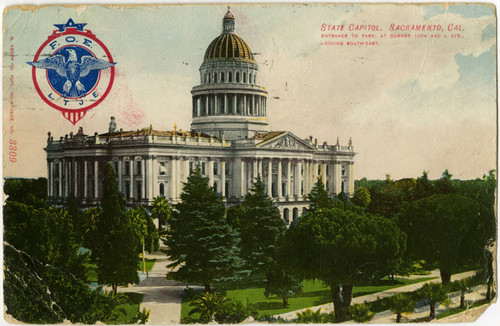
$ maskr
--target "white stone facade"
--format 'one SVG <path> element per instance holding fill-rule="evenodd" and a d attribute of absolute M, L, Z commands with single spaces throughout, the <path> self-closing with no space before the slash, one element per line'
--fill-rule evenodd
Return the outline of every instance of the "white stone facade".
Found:
<path fill-rule="evenodd" d="M 111 162 L 117 175 L 118 188 L 124 194 L 128 205 L 139 205 L 150 206 L 155 196 L 165 196 L 171 204 L 179 203 L 183 185 L 192 170 L 198 165 L 210 184 L 228 205 L 239 203 L 248 192 L 256 178 L 260 175 L 268 194 L 278 206 L 284 219 L 288 223 L 297 218 L 308 205 L 306 198 L 318 177 L 322 177 L 329 195 L 333 196 L 341 192 L 352 195 L 354 191 L 354 153 L 351 141 L 347 146 L 319 144 L 312 136 L 305 140 L 285 131 L 267 131 L 266 106 L 267 91 L 257 84 L 257 66 L 246 43 L 237 54 L 223 55 L 223 49 L 211 46 L 224 45 L 221 38 L 229 38 L 224 33 L 234 33 L 234 17 L 228 12 L 222 22 L 228 26 L 210 46 L 200 69 L 200 85 L 193 88 L 192 93 L 193 99 L 191 131 L 156 131 L 152 127 L 137 131 L 117 131 L 113 118 L 108 133 L 85 135 L 81 128 L 76 135 L 71 134 L 54 141 L 50 134 L 47 141 L 48 187 L 49 199 L 55 204 L 62 204 L 71 194 L 85 205 L 96 205 L 100 202 L 103 165 Z M 240 42 L 234 48 L 245 42 L 240 38 L 234 37 L 225 42 Z"/>

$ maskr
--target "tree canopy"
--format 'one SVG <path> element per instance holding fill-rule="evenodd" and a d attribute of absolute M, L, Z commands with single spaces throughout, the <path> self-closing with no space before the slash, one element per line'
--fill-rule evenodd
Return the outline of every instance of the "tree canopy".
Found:
<path fill-rule="evenodd" d="M 111 284 L 115 293 L 118 285 L 124 285 L 138 282 L 137 267 L 139 259 L 137 246 L 139 242 L 134 231 L 134 227 L 129 214 L 126 211 L 125 200 L 122 194 L 118 191 L 115 174 L 111 165 L 107 164 L 104 166 L 103 195 L 101 203 L 102 211 L 96 222 L 94 241 L 90 249 L 98 267 L 98 280 L 100 284 Z"/>
<path fill-rule="evenodd" d="M 399 218 L 399 224 L 401 228 L 408 236 L 408 254 L 415 259 L 424 259 L 429 262 L 436 262 L 439 266 L 443 282 L 449 282 L 451 275 L 459 265 L 459 260 L 472 259 L 480 260 L 486 239 L 479 238 L 481 233 L 487 236 L 487 232 L 482 231 L 484 218 L 477 203 L 466 197 L 453 194 L 437 194 L 408 204 L 402 208 Z M 465 241 L 468 246 L 463 246 Z"/>
<path fill-rule="evenodd" d="M 245 262 L 239 256 L 239 240 L 238 233 L 225 221 L 225 207 L 221 199 L 208 184 L 208 179 L 202 176 L 198 167 L 188 178 L 181 196 L 181 203 L 177 204 L 171 218 L 170 226 L 167 232 L 166 243 L 168 247 L 167 252 L 173 262 L 167 266 L 174 268 L 179 268 L 169 273 L 169 277 L 173 279 L 193 283 L 203 284 L 207 292 L 211 292 L 211 284 L 216 281 L 225 281 L 237 278 Z"/>
<path fill-rule="evenodd" d="M 265 192 L 265 188 L 260 178 L 257 178 L 252 188 L 243 201 L 236 209 L 228 210 L 227 217 L 228 221 L 233 221 L 233 226 L 240 234 L 241 241 L 240 246 L 241 250 L 240 255 L 246 262 L 247 268 L 254 273 L 267 273 L 268 269 L 274 264 L 276 246 L 279 238 L 284 232 L 286 228 L 278 208 L 274 205 L 272 201 Z"/>
<path fill-rule="evenodd" d="M 283 248 L 280 252 L 280 257 L 290 269 L 303 278 L 311 279 L 318 278 L 331 287 L 336 314 L 336 321 L 340 322 L 345 320 L 352 296 L 352 287 L 354 283 L 380 276 L 401 256 L 405 249 L 405 236 L 399 229 L 396 223 L 390 219 L 374 215 L 370 215 L 358 210 L 345 210 L 338 208 L 333 208 L 313 211 L 309 211 L 299 219 L 297 225 L 291 225 L 286 234 Z"/>

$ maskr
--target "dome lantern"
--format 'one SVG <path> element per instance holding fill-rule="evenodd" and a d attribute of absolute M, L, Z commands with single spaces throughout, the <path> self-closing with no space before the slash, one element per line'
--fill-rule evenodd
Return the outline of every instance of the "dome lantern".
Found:
<path fill-rule="evenodd" d="M 234 33 L 235 27 L 235 20 L 234 15 L 230 12 L 230 8 L 228 5 L 228 10 L 223 19 L 223 33 Z"/>

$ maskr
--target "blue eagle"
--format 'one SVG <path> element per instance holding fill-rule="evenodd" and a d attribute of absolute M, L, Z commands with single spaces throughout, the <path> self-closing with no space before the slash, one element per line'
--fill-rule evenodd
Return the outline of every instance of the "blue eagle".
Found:
<path fill-rule="evenodd" d="M 81 57 L 81 62 L 78 62 L 78 58 L 75 50 L 71 49 L 65 49 L 69 56 L 66 61 L 63 55 L 59 54 L 34 62 L 27 62 L 28 64 L 37 68 L 52 70 L 54 70 L 61 76 L 67 78 L 63 86 L 63 92 L 65 97 L 79 97 L 85 94 L 86 90 L 84 86 L 80 81 L 80 78 L 88 75 L 93 70 L 101 70 L 109 68 L 117 63 L 115 63 L 95 58 L 89 55 L 85 55 Z"/>

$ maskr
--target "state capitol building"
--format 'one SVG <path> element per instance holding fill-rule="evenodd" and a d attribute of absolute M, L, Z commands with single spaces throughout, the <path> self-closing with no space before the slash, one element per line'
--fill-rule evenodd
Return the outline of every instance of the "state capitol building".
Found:
<path fill-rule="evenodd" d="M 330 196 L 343 192 L 351 196 L 354 191 L 354 180 L 353 167 L 355 154 L 351 142 L 346 146 L 319 143 L 311 136 L 305 140 L 288 131 L 270 131 L 268 127 L 266 98 L 268 93 L 259 83 L 257 65 L 249 46 L 235 31 L 235 19 L 229 9 L 223 19 L 222 33 L 210 43 L 205 53 L 204 60 L 200 68 L 200 84 L 192 88 L 192 116 L 191 131 L 158 131 L 151 127 L 135 131 L 125 131 L 118 129 L 112 116 L 107 133 L 88 135 L 84 134 L 82 128 L 77 133 L 55 140 L 49 135 L 47 144 L 48 184 L 49 200 L 55 204 L 62 204 L 71 194 L 84 205 L 95 205 L 100 202 L 103 165 L 111 162 L 117 175 L 118 188 L 124 195 L 128 205 L 150 206 L 156 196 L 165 196 L 171 205 L 179 202 L 184 183 L 198 164 L 204 176 L 208 177 L 209 183 L 228 205 L 236 204 L 242 200 L 251 187 L 257 176 L 261 177 L 267 192 L 279 208 L 283 218 L 287 224 L 296 219 L 308 205 L 307 196 L 320 175 Z"/>

